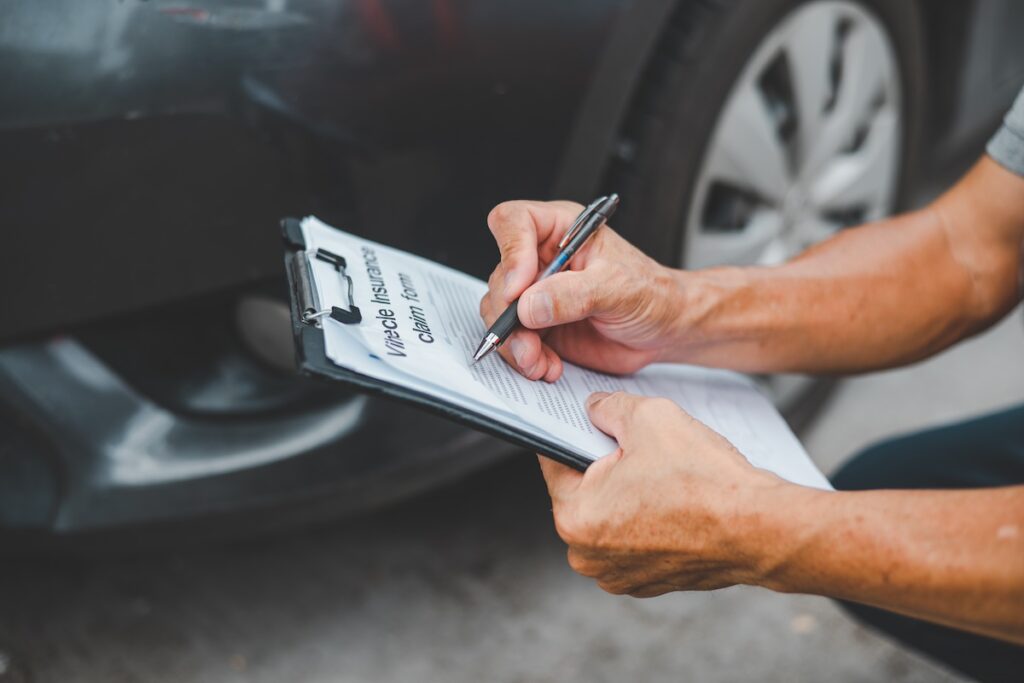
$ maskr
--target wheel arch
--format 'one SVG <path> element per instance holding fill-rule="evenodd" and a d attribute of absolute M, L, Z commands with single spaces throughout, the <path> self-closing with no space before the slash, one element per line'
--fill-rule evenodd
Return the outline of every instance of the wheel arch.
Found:
<path fill-rule="evenodd" d="M 577 114 L 553 188 L 554 197 L 586 202 L 603 189 L 622 132 L 632 110 L 636 106 L 642 83 L 654 66 L 659 46 L 669 30 L 672 14 L 686 6 L 702 5 L 714 10 L 723 4 L 722 0 L 637 0 L 624 8 L 593 75 Z M 918 112 L 939 110 L 942 119 L 947 121 L 954 106 L 958 85 L 946 82 L 943 89 L 935 86 L 943 64 L 961 57 L 965 48 L 965 40 L 955 40 L 957 50 L 945 55 L 943 48 L 948 39 L 962 37 L 964 21 L 974 9 L 978 0 L 906 0 L 905 10 L 913 16 L 917 25 L 919 49 L 916 58 L 923 61 L 925 79 L 903 93 L 919 100 L 911 110 Z M 920 152 L 923 142 L 933 138 L 938 128 L 918 126 L 919 138 L 910 145 L 909 166 L 903 172 L 911 179 L 917 176 L 922 160 Z M 904 192 L 912 182 L 904 183 Z M 935 61 L 940 54 L 944 62 Z"/>
<path fill-rule="evenodd" d="M 681 3 L 695 0 L 635 0 L 624 7 L 591 79 L 586 95 L 580 103 L 553 190 L 554 197 L 572 199 L 586 203 L 600 187 L 625 118 L 633 105 L 638 88 L 649 68 L 655 49 L 662 38 L 671 13 Z"/>

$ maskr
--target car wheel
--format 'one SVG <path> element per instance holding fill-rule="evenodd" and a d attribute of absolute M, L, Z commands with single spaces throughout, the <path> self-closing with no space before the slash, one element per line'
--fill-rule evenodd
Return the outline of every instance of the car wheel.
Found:
<path fill-rule="evenodd" d="M 735 0 L 728 2 L 684 2 L 675 13 L 653 59 L 624 128 L 608 185 L 620 188 L 625 200 L 619 226 L 647 252 L 687 269 L 724 264 L 776 265 L 846 227 L 886 216 L 899 204 L 910 184 L 916 151 L 923 76 L 922 47 L 918 17 L 912 2 L 884 0 Z M 820 403 L 823 381 L 790 375 L 761 378 L 778 405 L 789 414 L 808 413 L 800 403 L 810 397 Z"/>

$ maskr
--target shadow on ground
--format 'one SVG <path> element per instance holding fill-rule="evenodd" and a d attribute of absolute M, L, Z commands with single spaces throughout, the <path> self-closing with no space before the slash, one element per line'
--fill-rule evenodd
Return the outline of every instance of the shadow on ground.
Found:
<path fill-rule="evenodd" d="M 513 557 L 520 563 L 563 553 L 550 521 L 550 505 L 533 455 L 519 452 L 502 464 L 388 510 L 296 533 L 259 536 L 239 543 L 201 546 L 166 552 L 80 554 L 39 558 L 5 558 L 0 573 L 0 650 L 7 656 L 7 675 L 0 680 L 67 681 L 218 680 L 209 667 L 220 659 L 222 674 L 241 674 L 299 641 L 311 642 L 323 637 L 317 625 L 325 620 L 340 621 L 381 598 L 373 593 L 406 583 L 418 584 L 454 608 L 473 609 L 473 593 L 465 585 L 494 582 L 498 566 Z M 494 590 L 511 590 L 498 582 Z"/>

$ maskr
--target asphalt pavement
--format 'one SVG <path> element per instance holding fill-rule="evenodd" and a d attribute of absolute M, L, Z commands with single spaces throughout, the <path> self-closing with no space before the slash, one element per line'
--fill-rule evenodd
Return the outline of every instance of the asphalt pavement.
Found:
<path fill-rule="evenodd" d="M 169 552 L 41 558 L 3 558 L 0 573 L 0 683 L 327 682 L 634 681 L 946 681 L 958 678 L 853 623 L 828 600 L 742 588 L 641 600 L 607 595 L 566 567 L 563 546 L 552 530 L 549 506 L 533 455 L 524 453 L 479 474 L 384 511 L 299 532 Z M 803 438 L 815 460 L 828 472 L 851 453 L 878 438 L 1024 401 L 1024 331 L 1019 310 L 999 327 L 935 359 L 912 368 L 846 380 Z"/>

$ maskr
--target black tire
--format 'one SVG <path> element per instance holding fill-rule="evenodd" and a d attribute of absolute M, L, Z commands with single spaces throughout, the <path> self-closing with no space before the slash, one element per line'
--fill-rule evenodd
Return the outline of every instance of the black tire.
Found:
<path fill-rule="evenodd" d="M 645 252 L 670 265 L 681 265 L 687 210 L 707 144 L 731 88 L 762 39 L 794 9 L 815 0 L 681 0 L 659 43 L 622 130 L 619 157 L 611 164 L 606 186 L 622 195 L 624 200 L 615 226 Z M 903 144 L 897 206 L 904 206 L 917 162 L 925 84 L 923 45 L 920 17 L 913 0 L 853 0 L 876 15 L 888 31 L 899 61 L 902 80 Z"/>
<path fill-rule="evenodd" d="M 623 128 L 619 155 L 610 167 L 607 190 L 620 192 L 624 200 L 615 226 L 646 253 L 669 265 L 682 266 L 688 209 L 706 149 L 720 113 L 733 86 L 762 40 L 793 10 L 815 0 L 681 0 L 659 42 Z M 918 10 L 913 0 L 853 0 L 879 18 L 889 34 L 898 59 L 902 84 L 902 149 L 895 207 L 905 206 L 913 186 L 918 156 L 925 91 L 924 47 Z M 826 402 L 836 382 L 821 378 L 780 407 L 796 429 L 810 424 Z"/>

